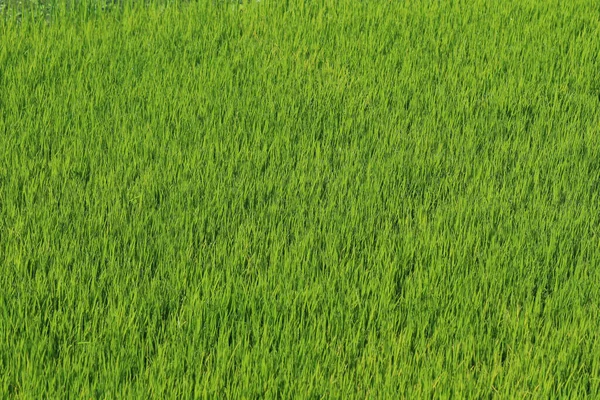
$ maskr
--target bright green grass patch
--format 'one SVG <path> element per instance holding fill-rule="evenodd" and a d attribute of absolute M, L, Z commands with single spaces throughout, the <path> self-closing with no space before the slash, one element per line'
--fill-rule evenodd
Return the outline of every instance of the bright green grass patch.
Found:
<path fill-rule="evenodd" d="M 0 397 L 24 398 L 209 398 L 240 397 L 360 398 L 598 397 L 600 390 L 600 102 L 600 4 L 595 1 L 303 1 L 246 3 L 206 1 L 167 5 L 141 2 L 106 8 L 99 3 L 59 3 L 19 11 L 16 5 L 3 8 L 0 24 Z"/>

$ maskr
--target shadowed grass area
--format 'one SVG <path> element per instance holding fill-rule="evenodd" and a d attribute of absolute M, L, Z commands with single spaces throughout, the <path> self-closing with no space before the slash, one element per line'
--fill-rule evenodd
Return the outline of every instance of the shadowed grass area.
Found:
<path fill-rule="evenodd" d="M 154 3 L 58 2 L 27 8 L 15 3 L 2 9 L 0 33 L 0 398 L 274 398 L 434 398 L 597 397 L 599 393 L 600 261 L 600 3 L 593 1 L 415 1 L 201 2 Z"/>

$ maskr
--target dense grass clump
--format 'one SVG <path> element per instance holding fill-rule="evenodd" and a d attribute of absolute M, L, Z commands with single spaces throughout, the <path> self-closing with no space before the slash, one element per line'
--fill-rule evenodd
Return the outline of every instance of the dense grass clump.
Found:
<path fill-rule="evenodd" d="M 500 398 L 599 397 L 600 386 L 600 2 L 590 0 L 430 1 L 183 1 L 177 2 L 91 1 L 11 2 L 0 1 L 0 398 Z"/>

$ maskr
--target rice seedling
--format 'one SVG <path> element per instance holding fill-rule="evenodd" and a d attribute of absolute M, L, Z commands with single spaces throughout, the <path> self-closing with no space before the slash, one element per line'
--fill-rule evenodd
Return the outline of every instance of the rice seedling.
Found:
<path fill-rule="evenodd" d="M 597 397 L 600 391 L 600 318 L 600 2 L 555 0 L 363 2 L 352 0 L 306 2 L 142 1 L 0 2 L 0 398 L 429 398 Z"/>

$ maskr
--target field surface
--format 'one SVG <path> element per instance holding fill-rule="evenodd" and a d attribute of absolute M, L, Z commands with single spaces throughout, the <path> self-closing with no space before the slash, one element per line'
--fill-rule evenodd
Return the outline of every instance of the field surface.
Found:
<path fill-rule="evenodd" d="M 593 0 L 450 0 L 372 1 L 346 0 L 237 2 L 217 0 L 182 2 L 11 1 L 0 3 L 0 398 L 157 398 L 599 398 L 600 389 L 600 2 Z"/>

